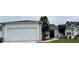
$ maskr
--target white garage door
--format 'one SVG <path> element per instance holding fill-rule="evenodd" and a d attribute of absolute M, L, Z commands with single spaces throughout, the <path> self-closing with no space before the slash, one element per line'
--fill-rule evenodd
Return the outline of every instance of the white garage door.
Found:
<path fill-rule="evenodd" d="M 37 38 L 36 30 L 38 29 L 35 28 L 8 28 L 7 31 L 7 41 L 27 41 L 36 40 Z"/>

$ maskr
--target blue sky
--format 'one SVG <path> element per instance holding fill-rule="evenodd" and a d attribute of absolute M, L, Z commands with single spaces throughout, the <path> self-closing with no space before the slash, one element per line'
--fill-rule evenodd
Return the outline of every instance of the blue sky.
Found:
<path fill-rule="evenodd" d="M 49 21 L 51 24 L 55 24 L 56 25 L 65 23 L 67 21 L 79 21 L 79 16 L 48 16 Z M 40 16 L 0 16 L 0 22 L 12 21 L 17 20 L 39 20 L 40 18 Z"/>

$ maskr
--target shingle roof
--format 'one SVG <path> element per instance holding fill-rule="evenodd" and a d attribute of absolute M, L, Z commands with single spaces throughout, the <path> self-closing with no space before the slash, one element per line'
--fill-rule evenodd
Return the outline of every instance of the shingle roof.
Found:
<path fill-rule="evenodd" d="M 72 26 L 70 25 L 79 26 L 79 22 L 68 22 L 67 21 L 66 26 Z"/>

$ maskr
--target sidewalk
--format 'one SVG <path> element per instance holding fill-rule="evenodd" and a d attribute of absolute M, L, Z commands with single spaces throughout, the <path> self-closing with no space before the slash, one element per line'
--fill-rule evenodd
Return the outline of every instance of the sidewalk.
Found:
<path fill-rule="evenodd" d="M 56 40 L 60 40 L 57 38 L 53 38 L 48 40 L 43 41 L 39 41 L 36 43 L 49 43 Z"/>

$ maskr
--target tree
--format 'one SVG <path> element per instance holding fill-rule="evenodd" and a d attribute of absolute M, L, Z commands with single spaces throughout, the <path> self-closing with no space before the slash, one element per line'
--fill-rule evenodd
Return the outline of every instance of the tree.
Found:
<path fill-rule="evenodd" d="M 59 32 L 65 36 L 65 33 L 66 25 L 64 24 L 60 25 L 58 25 L 58 28 Z"/>
<path fill-rule="evenodd" d="M 49 31 L 49 22 L 47 16 L 41 16 L 40 20 L 42 24 L 42 40 L 46 40 L 45 37 L 47 34 L 45 33 Z"/>

